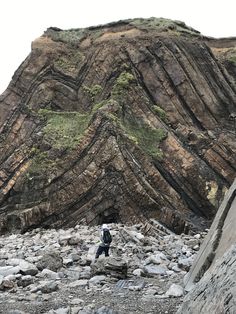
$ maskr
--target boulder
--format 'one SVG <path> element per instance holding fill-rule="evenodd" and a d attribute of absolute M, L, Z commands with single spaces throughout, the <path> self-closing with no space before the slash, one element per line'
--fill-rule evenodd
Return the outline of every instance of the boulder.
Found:
<path fill-rule="evenodd" d="M 63 259 L 60 255 L 59 253 L 55 252 L 50 252 L 52 253 L 47 253 L 43 255 L 39 262 L 37 263 L 37 267 L 39 270 L 48 269 L 55 272 L 60 269 L 63 265 Z"/>
<path fill-rule="evenodd" d="M 128 268 L 127 263 L 126 261 L 120 258 L 110 257 L 101 259 L 103 258 L 97 260 L 93 263 L 91 265 L 91 270 L 93 275 L 105 274 L 115 278 L 122 279 L 126 278 L 127 276 L 127 272 Z"/>

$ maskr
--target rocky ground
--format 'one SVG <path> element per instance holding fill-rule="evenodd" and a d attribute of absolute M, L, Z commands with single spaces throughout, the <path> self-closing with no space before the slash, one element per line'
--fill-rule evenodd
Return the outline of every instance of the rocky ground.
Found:
<path fill-rule="evenodd" d="M 38 229 L 22 234 L 16 234 L 1 236 L 0 249 L 0 313 L 11 314 L 41 313 L 56 314 L 78 314 L 155 313 L 176 313 L 184 295 L 183 284 L 183 278 L 190 267 L 201 242 L 206 233 L 191 235 L 174 235 L 161 226 L 153 219 L 150 224 L 127 226 L 116 224 L 109 224 L 113 238 L 109 259 L 102 256 L 95 262 L 94 257 L 99 241 L 99 227 L 91 227 L 78 225 L 74 228 L 63 230 L 50 230 Z"/>

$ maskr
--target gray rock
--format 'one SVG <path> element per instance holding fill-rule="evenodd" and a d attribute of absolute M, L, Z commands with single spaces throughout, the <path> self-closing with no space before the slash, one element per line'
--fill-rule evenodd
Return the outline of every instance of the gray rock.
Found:
<path fill-rule="evenodd" d="M 153 288 L 149 288 L 145 291 L 145 295 L 150 296 L 156 295 L 158 293 L 157 290 L 158 289 Z"/>
<path fill-rule="evenodd" d="M 86 279 L 82 279 L 84 280 L 77 280 L 70 284 L 69 283 L 70 287 L 84 287 L 88 286 L 88 280 Z"/>
<path fill-rule="evenodd" d="M 70 308 L 68 307 L 66 308 L 60 308 L 56 310 L 54 310 L 54 313 L 57 314 L 70 314 Z"/>
<path fill-rule="evenodd" d="M 11 310 L 6 313 L 7 314 L 27 314 L 29 313 L 19 310 Z"/>
<path fill-rule="evenodd" d="M 133 271 L 133 275 L 136 276 L 140 276 L 144 275 L 144 273 L 142 269 L 138 268 L 139 269 L 136 269 Z"/>
<path fill-rule="evenodd" d="M 10 289 L 14 288 L 16 285 L 14 281 L 10 280 L 4 278 L 1 283 L 0 288 L 1 290 Z"/>
<path fill-rule="evenodd" d="M 50 270 L 48 269 L 43 269 L 43 270 L 40 275 L 40 277 L 42 277 L 54 280 L 60 279 L 60 277 L 58 273 Z"/>
<path fill-rule="evenodd" d="M 0 267 L 0 276 L 5 277 L 12 274 L 16 274 L 20 272 L 20 270 L 19 266 L 3 266 L 5 267 Z"/>
<path fill-rule="evenodd" d="M 166 296 L 171 297 L 179 297 L 183 296 L 184 292 L 184 290 L 181 286 L 176 284 L 172 284 L 168 290 L 165 294 Z"/>
<path fill-rule="evenodd" d="M 78 244 L 82 245 L 83 243 L 83 242 L 80 238 L 76 236 L 76 237 L 69 238 L 68 240 L 68 244 L 73 245 L 78 245 Z"/>
<path fill-rule="evenodd" d="M 95 262 L 96 263 L 91 264 L 91 268 L 93 276 L 94 275 L 98 275 L 100 274 L 109 275 L 114 278 L 123 279 L 127 277 L 127 268 L 128 270 L 127 262 L 123 260 L 120 258 L 109 257 L 109 258 L 100 259 Z"/>
<path fill-rule="evenodd" d="M 79 314 L 79 312 L 81 309 L 81 307 L 79 306 L 74 306 L 76 307 L 72 307 L 71 310 L 71 314 Z"/>
<path fill-rule="evenodd" d="M 107 277 L 104 275 L 99 275 L 92 277 L 89 281 L 90 284 L 99 284 L 105 281 Z"/>
<path fill-rule="evenodd" d="M 178 261 L 178 267 L 186 271 L 190 271 L 189 270 L 193 262 L 193 258 L 179 258 Z"/>
<path fill-rule="evenodd" d="M 30 275 L 25 275 L 27 276 L 23 276 L 17 281 L 17 285 L 20 286 L 25 287 L 33 283 L 34 282 L 34 278 Z"/>
<path fill-rule="evenodd" d="M 55 291 L 59 289 L 58 284 L 54 281 L 46 281 L 48 282 L 44 282 L 40 287 L 40 291 L 41 289 L 42 293 L 50 293 Z"/>
<path fill-rule="evenodd" d="M 59 253 L 55 252 L 50 252 L 52 253 L 47 253 L 44 255 L 42 257 L 39 262 L 38 261 L 37 268 L 40 270 L 47 269 L 51 270 L 55 272 L 60 269 L 63 265 L 63 260 Z"/>
<path fill-rule="evenodd" d="M 116 291 L 122 289 L 128 289 L 134 291 L 139 291 L 143 289 L 146 285 L 146 282 L 141 278 L 137 278 L 133 280 L 119 280 L 116 284 L 115 289 Z"/>
<path fill-rule="evenodd" d="M 94 314 L 118 314 L 118 312 L 113 310 L 108 307 L 104 306 L 102 306 L 102 307 L 94 311 Z"/>
<path fill-rule="evenodd" d="M 70 303 L 73 305 L 76 305 L 84 303 L 84 300 L 77 298 L 73 299 L 72 299 Z"/>
<path fill-rule="evenodd" d="M 148 276 L 162 275 L 166 275 L 166 270 L 168 269 L 164 266 L 154 265 L 156 266 L 152 265 L 148 265 L 143 268 L 144 272 L 145 275 Z"/>
<path fill-rule="evenodd" d="M 29 275 L 33 276 L 37 274 L 38 272 L 38 270 L 36 266 L 26 261 L 22 260 L 21 260 L 19 264 L 20 270 L 21 273 L 25 275 Z"/>
<path fill-rule="evenodd" d="M 76 262 L 80 260 L 80 255 L 76 253 L 73 253 L 69 255 L 69 258 L 74 262 Z"/>

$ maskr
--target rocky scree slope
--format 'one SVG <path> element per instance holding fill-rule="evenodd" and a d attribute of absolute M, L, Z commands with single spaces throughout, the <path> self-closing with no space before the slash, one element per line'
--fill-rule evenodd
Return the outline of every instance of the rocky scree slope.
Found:
<path fill-rule="evenodd" d="M 65 230 L 61 229 L 44 230 L 39 228 L 23 234 L 4 235 L 0 237 L 0 313 L 9 314 L 17 313 L 22 314 L 38 313 L 57 314 L 81 314 L 156 313 L 176 313 L 183 296 L 183 277 L 189 269 L 192 263 L 206 232 L 192 236 L 186 235 L 176 235 L 165 229 L 160 229 L 160 225 L 153 219 L 151 223 L 128 226 L 117 224 L 110 224 L 113 239 L 110 251 L 110 258 L 105 258 L 103 254 L 98 261 L 94 262 L 95 252 L 98 246 L 100 232 L 99 228 L 80 225 Z"/>
<path fill-rule="evenodd" d="M 203 221 L 211 221 L 225 192 L 235 178 L 235 120 L 236 88 L 233 64 L 226 66 L 223 59 L 216 57 L 209 45 L 214 43 L 180 21 L 151 18 L 129 20 L 83 29 L 61 30 L 57 28 L 50 28 L 39 38 L 32 43 L 32 51 L 15 73 L 9 86 L 0 99 L 0 231 L 4 233 L 18 229 L 22 231 L 38 227 L 71 227 L 81 221 L 90 225 L 106 222 L 125 222 L 136 223 L 154 217 L 177 233 L 188 232 L 189 228 L 200 228 Z M 235 40 L 231 39 L 228 45 L 235 46 Z"/>

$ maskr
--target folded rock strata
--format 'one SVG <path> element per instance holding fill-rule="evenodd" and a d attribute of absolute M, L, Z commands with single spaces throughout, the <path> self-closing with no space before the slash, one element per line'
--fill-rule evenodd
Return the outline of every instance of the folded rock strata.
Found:
<path fill-rule="evenodd" d="M 127 222 L 134 223 L 154 218 L 177 233 L 188 232 L 189 228 L 200 228 L 205 221 L 211 221 L 226 191 L 235 178 L 235 145 L 236 89 L 233 60 L 226 64 L 219 48 L 215 57 L 213 47 L 217 41 L 209 40 L 181 22 L 153 18 L 128 20 L 102 26 L 64 31 L 56 28 L 50 28 L 39 38 L 32 43 L 32 51 L 15 73 L 9 86 L 0 98 L 0 232 L 23 231 L 39 226 L 46 227 L 69 227 L 81 222 L 92 225 L 108 222 Z M 227 44 L 234 52 L 236 40 L 232 37 Z"/>

